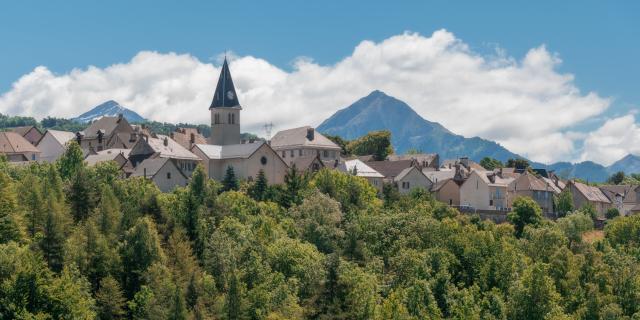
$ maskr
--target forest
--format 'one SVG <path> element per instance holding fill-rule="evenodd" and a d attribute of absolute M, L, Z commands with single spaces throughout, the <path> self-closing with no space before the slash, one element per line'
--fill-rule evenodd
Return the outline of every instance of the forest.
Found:
<path fill-rule="evenodd" d="M 640 319 L 640 216 L 618 217 L 610 220 L 598 237 L 589 214 L 576 209 L 556 221 L 543 219 L 536 203 L 529 198 L 518 198 L 506 224 L 497 224 L 464 214 L 435 201 L 429 193 L 419 190 L 403 197 L 389 188 L 380 196 L 364 179 L 333 170 L 322 170 L 312 175 L 291 169 L 282 185 L 269 185 L 262 174 L 254 182 L 238 181 L 230 169 L 223 182 L 208 180 L 202 167 L 197 167 L 188 186 L 163 194 L 149 181 L 142 178 L 120 179 L 117 167 L 109 162 L 92 167 L 85 166 L 79 147 L 74 143 L 56 164 L 35 163 L 19 167 L 0 160 L 0 319 L 550 319 Z"/>

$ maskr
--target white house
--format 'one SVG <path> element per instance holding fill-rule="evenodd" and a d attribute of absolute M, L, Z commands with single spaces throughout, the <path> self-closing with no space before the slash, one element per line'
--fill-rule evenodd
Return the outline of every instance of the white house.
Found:
<path fill-rule="evenodd" d="M 47 130 L 38 143 L 37 146 L 41 153 L 40 157 L 41 161 L 50 162 L 55 162 L 65 151 L 67 147 L 69 142 L 77 136 L 72 132 L 63 131 L 55 130 Z"/>
<path fill-rule="evenodd" d="M 308 126 L 284 130 L 280 131 L 274 135 L 270 142 L 271 147 L 275 150 L 286 163 L 291 166 L 297 157 L 305 157 L 318 155 L 321 160 L 331 164 L 332 168 L 334 162 L 339 161 L 341 148 L 332 141 L 317 131 L 312 127 Z"/>
<path fill-rule="evenodd" d="M 502 179 L 493 175 L 490 177 L 496 180 L 491 180 L 488 174 L 493 174 L 493 172 L 484 171 L 472 169 L 466 181 L 460 186 L 460 205 L 472 207 L 477 210 L 507 210 L 507 185 L 514 180 Z"/>
<path fill-rule="evenodd" d="M 358 159 L 353 159 L 345 161 L 346 170 L 350 173 L 354 174 L 354 172 L 356 176 L 362 177 L 368 180 L 370 184 L 376 188 L 380 192 L 382 191 L 384 179 L 384 175 L 375 170 L 362 161 Z"/>

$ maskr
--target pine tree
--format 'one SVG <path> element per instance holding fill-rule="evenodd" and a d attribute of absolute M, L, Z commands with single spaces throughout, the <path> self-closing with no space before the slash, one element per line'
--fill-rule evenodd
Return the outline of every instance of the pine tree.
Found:
<path fill-rule="evenodd" d="M 55 165 L 51 164 L 48 167 L 46 176 L 43 180 L 43 194 L 52 194 L 56 200 L 61 204 L 64 200 L 64 193 L 62 180 L 59 173 L 56 169 Z"/>
<path fill-rule="evenodd" d="M 43 236 L 39 242 L 39 246 L 43 253 L 43 255 L 51 270 L 55 272 L 60 272 L 64 264 L 64 245 L 66 237 L 65 236 L 64 226 L 65 222 L 62 216 L 62 211 L 61 204 L 57 203 L 53 197 L 53 195 L 50 195 L 47 200 L 48 204 L 48 210 L 45 219 L 43 229 Z"/>
<path fill-rule="evenodd" d="M 0 244 L 12 241 L 19 241 L 21 238 L 21 230 L 16 215 L 18 209 L 16 193 L 14 187 L 14 185 L 10 177 L 3 172 L 0 172 Z"/>
<path fill-rule="evenodd" d="M 226 311 L 228 320 L 236 320 L 241 319 L 241 299 L 240 294 L 239 281 L 237 277 L 235 271 L 231 276 L 229 284 L 229 288 L 227 293 L 226 302 Z"/>
<path fill-rule="evenodd" d="M 106 185 L 102 187 L 100 204 L 97 209 L 97 224 L 100 230 L 103 234 L 108 235 L 116 231 L 121 219 L 120 203 L 116 197 L 111 187 Z"/>
<path fill-rule="evenodd" d="M 63 179 L 69 179 L 75 175 L 84 165 L 84 158 L 82 150 L 76 141 L 72 141 L 67 147 L 66 151 L 58 161 L 58 167 L 60 174 Z"/>
<path fill-rule="evenodd" d="M 42 186 L 38 177 L 33 174 L 28 174 L 23 177 L 19 187 L 19 195 L 21 204 L 25 210 L 25 216 L 26 228 L 29 236 L 33 238 L 37 232 L 42 230 L 46 213 L 46 204 L 43 198 Z"/>
<path fill-rule="evenodd" d="M 89 180 L 90 179 L 88 171 L 86 168 L 80 167 L 71 178 L 71 184 L 69 188 L 69 192 L 68 199 L 71 206 L 71 211 L 76 222 L 82 221 L 86 219 L 94 206 L 95 196 L 92 186 Z"/>
<path fill-rule="evenodd" d="M 262 201 L 266 200 L 268 189 L 268 183 L 267 179 L 263 170 L 261 169 L 258 173 L 255 183 L 250 187 L 249 191 L 249 195 L 253 198 L 258 201 Z"/>
<path fill-rule="evenodd" d="M 147 216 L 139 219 L 135 225 L 127 233 L 124 238 L 124 243 L 121 249 L 122 264 L 124 273 L 124 289 L 127 296 L 132 298 L 140 287 L 144 274 L 149 266 L 155 262 L 163 258 L 163 254 L 159 239 L 155 225 Z"/>
<path fill-rule="evenodd" d="M 302 198 L 301 191 L 305 188 L 308 183 L 308 177 L 304 175 L 299 172 L 294 164 L 287 172 L 284 178 L 285 184 L 287 191 L 283 205 L 286 207 L 290 207 L 294 205 L 298 205 L 302 202 Z"/>
<path fill-rule="evenodd" d="M 187 311 L 185 305 L 185 301 L 181 290 L 179 285 L 176 285 L 175 288 L 173 298 L 173 304 L 169 314 L 168 319 L 173 320 L 183 320 L 187 319 Z"/>
<path fill-rule="evenodd" d="M 126 300 L 118 283 L 113 277 L 109 276 L 100 281 L 100 288 L 95 295 L 95 298 L 97 306 L 99 319 L 104 320 L 112 320 L 125 318 L 125 306 Z"/>
<path fill-rule="evenodd" d="M 239 184 L 232 166 L 228 166 L 226 172 L 226 173 L 222 182 L 223 186 L 223 191 L 237 191 L 239 188 Z"/>
<path fill-rule="evenodd" d="M 198 299 L 199 294 L 198 293 L 198 286 L 196 277 L 195 273 L 192 273 L 187 287 L 186 298 L 186 302 L 188 306 L 192 309 L 196 306 Z"/>

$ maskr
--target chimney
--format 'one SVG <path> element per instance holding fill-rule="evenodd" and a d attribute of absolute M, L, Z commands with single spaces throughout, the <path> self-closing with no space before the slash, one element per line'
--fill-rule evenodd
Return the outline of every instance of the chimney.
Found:
<path fill-rule="evenodd" d="M 311 141 L 315 140 L 314 139 L 314 130 L 315 132 L 314 128 L 310 128 L 312 127 L 308 128 L 307 129 L 307 133 L 306 138 Z"/>
<path fill-rule="evenodd" d="M 143 175 L 145 179 L 147 176 L 146 168 L 143 168 Z"/>
<path fill-rule="evenodd" d="M 192 133 L 190 135 L 190 144 L 194 144 L 195 142 L 195 135 L 196 134 Z"/>
<path fill-rule="evenodd" d="M 468 168 L 469 166 L 469 161 L 468 157 L 461 157 L 460 159 L 460 163 L 466 167 Z"/>
<path fill-rule="evenodd" d="M 117 117 L 118 118 L 117 120 L 118 124 L 123 118 L 123 114 L 121 113 L 119 113 Z"/>
<path fill-rule="evenodd" d="M 174 132 L 171 132 L 170 135 L 170 136 L 173 140 L 174 136 Z"/>
<path fill-rule="evenodd" d="M 165 137 L 163 141 L 163 144 L 164 146 L 168 146 L 168 137 Z"/>
<path fill-rule="evenodd" d="M 143 136 L 145 140 L 145 142 L 149 143 L 148 142 L 148 135 L 144 134 Z"/>

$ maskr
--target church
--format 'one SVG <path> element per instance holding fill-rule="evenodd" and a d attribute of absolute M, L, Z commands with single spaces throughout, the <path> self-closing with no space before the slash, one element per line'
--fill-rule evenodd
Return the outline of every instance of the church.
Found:
<path fill-rule="evenodd" d="M 284 183 L 284 177 L 288 169 L 287 165 L 271 147 L 268 143 L 261 141 L 241 141 L 240 116 L 242 110 L 226 58 L 225 58 L 211 104 L 209 108 L 211 119 L 211 134 L 207 144 L 194 144 L 190 150 L 201 159 L 209 177 L 219 181 L 223 179 L 229 167 L 233 169 L 237 178 L 251 181 L 255 179 L 260 171 L 263 171 L 270 184 Z"/>

